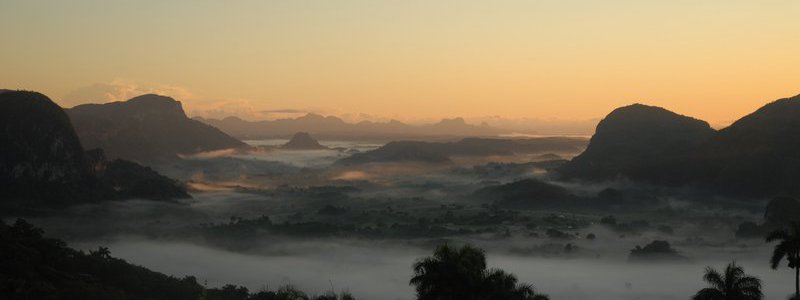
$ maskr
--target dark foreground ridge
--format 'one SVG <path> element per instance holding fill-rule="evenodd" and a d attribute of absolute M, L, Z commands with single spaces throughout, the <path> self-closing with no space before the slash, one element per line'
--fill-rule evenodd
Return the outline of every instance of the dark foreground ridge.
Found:
<path fill-rule="evenodd" d="M 107 248 L 101 247 L 88 253 L 69 248 L 63 241 L 44 237 L 41 229 L 37 228 L 23 220 L 17 220 L 14 224 L 8 225 L 0 221 L 0 295 L 0 299 L 74 299 L 91 300 L 124 299 L 173 300 L 337 300 L 350 300 L 354 299 L 349 293 L 310 296 L 290 286 L 285 286 L 275 290 L 263 290 L 252 293 L 246 288 L 232 285 L 210 289 L 200 284 L 194 276 L 179 278 L 159 273 L 112 256 Z"/>
<path fill-rule="evenodd" d="M 85 151 L 66 114 L 59 106 L 40 93 L 20 91 L 0 93 L 0 194 L 3 200 L 0 204 L 5 207 L 23 206 L 31 208 L 51 204 L 68 204 L 120 198 L 140 197 L 154 199 L 182 198 L 189 196 L 180 184 L 136 163 L 121 160 L 107 161 L 101 149 Z"/>
<path fill-rule="evenodd" d="M 617 180 L 621 178 L 667 186 L 691 186 L 729 195 L 752 196 L 800 195 L 800 185 L 795 184 L 800 178 L 800 103 L 800 95 L 775 101 L 742 118 L 726 128 L 716 131 L 709 127 L 706 122 L 673 113 L 662 108 L 640 105 L 634 105 L 617 109 L 600 122 L 587 150 L 562 167 L 559 172 L 564 178 L 597 181 Z"/>

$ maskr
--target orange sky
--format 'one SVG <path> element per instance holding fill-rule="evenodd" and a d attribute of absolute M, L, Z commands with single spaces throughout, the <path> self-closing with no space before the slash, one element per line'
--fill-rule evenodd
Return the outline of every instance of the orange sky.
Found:
<path fill-rule="evenodd" d="M 216 116 L 235 114 L 251 118 L 270 117 L 268 110 L 298 110 L 363 118 L 421 120 L 455 116 L 478 117 L 584 119 L 599 118 L 617 106 L 638 102 L 658 105 L 717 124 L 729 122 L 774 99 L 800 94 L 800 1 L 787 0 L 665 1 L 465 1 L 377 1 L 184 1 L 0 1 L 0 87 L 41 91 L 65 106 L 121 99 L 145 92 L 160 92 L 182 100 L 191 114 Z"/>

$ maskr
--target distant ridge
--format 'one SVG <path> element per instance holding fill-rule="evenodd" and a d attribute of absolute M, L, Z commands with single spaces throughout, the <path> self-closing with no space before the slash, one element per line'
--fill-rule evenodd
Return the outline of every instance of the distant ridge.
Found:
<path fill-rule="evenodd" d="M 512 139 L 490 138 L 465 138 L 455 142 L 439 142 L 403 141 L 391 142 L 377 149 L 361 153 L 357 153 L 349 157 L 337 161 L 337 165 L 355 165 L 373 163 L 419 162 L 424 163 L 452 163 L 451 158 L 456 156 L 477 157 L 538 153 L 545 154 L 554 152 L 565 153 L 575 153 L 581 151 L 587 143 L 584 139 L 557 137 L 549 137 L 546 138 Z"/>
<path fill-rule="evenodd" d="M 451 137 L 484 136 L 493 136 L 512 132 L 492 127 L 485 124 L 477 125 L 468 124 L 463 118 L 445 119 L 437 123 L 417 126 L 406 124 L 396 120 L 385 122 L 362 121 L 357 123 L 349 123 L 337 117 L 310 113 L 300 117 L 267 121 L 248 121 L 235 117 L 229 117 L 222 119 L 213 119 L 195 118 L 198 120 L 216 127 L 229 134 L 241 139 L 253 139 L 286 138 L 297 132 L 313 132 L 318 138 L 327 139 L 373 139 L 386 140 Z"/>
<path fill-rule="evenodd" d="M 110 158 L 120 158 L 148 162 L 175 158 L 179 154 L 186 154 L 198 152 L 243 147 L 245 144 L 213 127 L 195 120 L 187 118 L 180 102 L 169 97 L 152 94 L 145 94 L 126 101 L 101 104 L 84 104 L 69 109 L 68 113 L 83 144 L 90 148 L 103 148 Z"/>
<path fill-rule="evenodd" d="M 678 115 L 661 108 L 636 105 L 621 108 L 614 111 L 601 121 L 586 151 L 562 167 L 559 172 L 566 179 L 601 181 L 622 178 L 662 185 L 699 187 L 738 196 L 749 196 L 800 195 L 800 129 L 800 95 L 777 100 L 738 120 L 728 127 L 717 131 L 710 128 L 706 122 Z"/>

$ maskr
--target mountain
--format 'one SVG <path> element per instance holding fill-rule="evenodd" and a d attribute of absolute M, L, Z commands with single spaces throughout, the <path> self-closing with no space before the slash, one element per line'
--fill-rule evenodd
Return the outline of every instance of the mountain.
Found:
<path fill-rule="evenodd" d="M 327 147 L 322 145 L 316 140 L 308 133 L 304 132 L 298 132 L 292 137 L 290 141 L 280 147 L 283 149 L 294 150 L 315 150 L 330 149 Z"/>
<path fill-rule="evenodd" d="M 763 194 L 778 191 L 795 195 L 800 194 L 800 188 L 797 184 L 800 180 L 800 95 L 777 100 L 738 120 L 728 127 L 720 130 L 705 146 L 701 158 L 714 162 L 708 166 L 714 174 L 713 185 L 721 189 L 729 189 L 745 193 Z"/>
<path fill-rule="evenodd" d="M 667 162 L 684 159 L 685 155 L 708 140 L 716 132 L 706 122 L 671 112 L 663 108 L 638 104 L 615 109 L 599 123 L 586 150 L 563 167 L 561 171 L 564 176 L 595 180 L 608 180 L 620 177 L 637 178 L 650 181 L 669 181 L 667 174 L 653 170 L 661 162 Z"/>
<path fill-rule="evenodd" d="M 216 127 L 233 136 L 243 139 L 256 139 L 285 138 L 297 132 L 309 132 L 323 139 L 370 140 L 425 139 L 447 137 L 483 136 L 494 136 L 504 133 L 511 133 L 504 130 L 491 127 L 485 124 L 477 125 L 468 124 L 463 118 L 445 119 L 437 123 L 417 126 L 406 124 L 396 120 L 385 122 L 362 121 L 357 123 L 349 123 L 339 118 L 332 116 L 324 116 L 311 113 L 301 117 L 268 121 L 248 121 L 235 117 L 229 117 L 222 119 L 211 119 L 197 118 L 198 120 Z"/>
<path fill-rule="evenodd" d="M 40 204 L 65 204 L 112 199 L 136 197 L 155 199 L 178 198 L 189 196 L 178 183 L 155 172 L 132 162 L 117 161 L 107 162 L 102 150 L 85 151 L 65 111 L 43 94 L 34 92 L 20 91 L 0 92 L 0 200 L 0 205 L 11 207 L 19 205 L 30 207 L 35 207 Z"/>
<path fill-rule="evenodd" d="M 338 161 L 338 165 L 353 165 L 370 163 L 397 162 L 450 163 L 450 157 L 461 156 L 471 156 L 475 157 L 486 156 L 503 156 L 519 154 L 542 153 L 562 152 L 575 153 L 580 151 L 585 147 L 586 141 L 582 139 L 553 137 L 552 138 L 511 139 L 489 138 L 465 138 L 455 142 L 437 142 L 405 141 L 391 142 L 377 149 L 362 153 L 358 153 Z"/>
<path fill-rule="evenodd" d="M 493 200 L 494 203 L 505 207 L 526 208 L 535 208 L 539 209 L 565 207 L 578 203 L 580 198 L 570 193 L 567 189 L 536 179 L 526 179 L 500 185 L 490 186 L 482 188 L 474 192 L 475 195 L 485 200 Z"/>
<path fill-rule="evenodd" d="M 585 152 L 563 166 L 559 171 L 564 178 L 597 181 L 622 178 L 662 185 L 679 186 L 692 186 L 738 196 L 771 196 L 783 194 L 799 195 L 800 189 L 796 183 L 800 178 L 800 95 L 770 103 L 719 131 L 712 130 L 706 122 L 675 114 L 660 108 L 636 105 L 621 108 L 614 111 L 601 121 Z"/>
<path fill-rule="evenodd" d="M 349 157 L 344 158 L 336 162 L 337 165 L 356 165 L 372 163 L 396 163 L 409 162 L 432 163 L 440 164 L 441 163 L 451 163 L 449 156 L 440 149 L 439 144 L 419 141 L 398 141 L 389 143 L 376 149 L 361 153 L 357 153 Z"/>
<path fill-rule="evenodd" d="M 12 91 L 0 93 L 0 142 L 2 154 L 0 158 L 0 178 L 4 182 L 10 181 L 27 182 L 39 182 L 63 185 L 73 184 L 86 180 L 91 174 L 91 169 L 86 159 L 84 151 L 66 113 L 57 105 L 44 95 L 33 92 Z"/>
<path fill-rule="evenodd" d="M 88 148 L 103 148 L 110 159 L 121 158 L 131 160 L 148 162 L 173 158 L 180 154 L 186 154 L 198 152 L 243 147 L 245 144 L 215 128 L 199 121 L 187 118 L 180 102 L 168 97 L 151 94 L 146 94 L 126 101 L 101 104 L 87 104 L 74 107 L 68 110 L 69 115 L 81 141 Z"/>

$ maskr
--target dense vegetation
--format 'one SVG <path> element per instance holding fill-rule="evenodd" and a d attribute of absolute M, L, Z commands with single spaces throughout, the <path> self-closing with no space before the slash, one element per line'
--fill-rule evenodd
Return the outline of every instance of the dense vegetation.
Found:
<path fill-rule="evenodd" d="M 537 293 L 531 284 L 520 284 L 515 276 L 498 269 L 487 269 L 485 253 L 481 250 L 468 245 L 460 247 L 452 247 L 446 244 L 437 248 L 432 256 L 421 259 L 414 264 L 414 275 L 409 283 L 415 287 L 418 300 L 548 300 L 547 296 Z"/>
<path fill-rule="evenodd" d="M 100 180 L 113 188 L 119 193 L 127 197 L 133 197 L 162 200 L 176 198 L 189 198 L 190 196 L 180 183 L 174 180 L 160 174 L 150 168 L 128 161 L 120 159 L 116 159 L 105 164 Z"/>
<path fill-rule="evenodd" d="M 197 283 L 194 277 L 177 278 L 154 272 L 142 267 L 132 265 L 121 259 L 111 257 L 107 249 L 102 248 L 86 253 L 68 248 L 63 241 L 54 239 L 44 238 L 41 230 L 22 220 L 18 220 L 12 225 L 0 224 L 0 295 L 5 299 L 173 299 L 196 299 L 203 293 L 203 287 Z"/>
<path fill-rule="evenodd" d="M 691 300 L 760 300 L 764 297 L 761 290 L 762 286 L 761 280 L 755 277 L 745 274 L 744 269 L 733 262 L 728 264 L 722 273 L 708 266 L 702 279 L 707 282 L 710 287 L 702 289 L 693 296 Z"/>
<path fill-rule="evenodd" d="M 65 243 L 57 239 L 45 238 L 42 231 L 23 220 L 17 220 L 14 224 L 8 225 L 0 221 L 0 299 L 76 299 L 87 300 L 96 299 L 195 300 L 199 299 L 216 300 L 343 300 L 355 299 L 348 293 L 337 294 L 333 293 L 317 296 L 311 296 L 290 286 L 284 286 L 274 290 L 263 290 L 252 293 L 246 288 L 232 285 L 209 289 L 198 283 L 195 277 L 191 276 L 180 278 L 165 275 L 111 256 L 107 248 L 101 247 L 88 253 L 68 248 Z"/>

